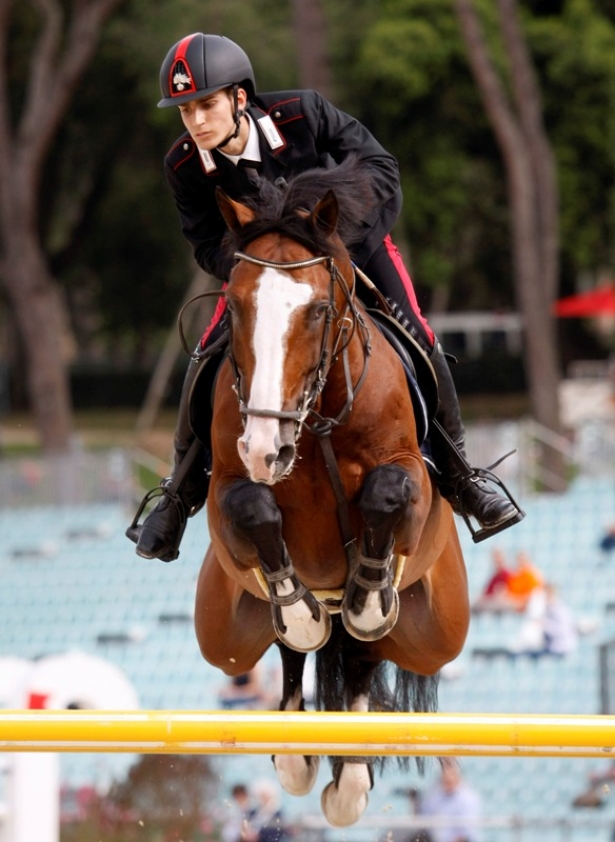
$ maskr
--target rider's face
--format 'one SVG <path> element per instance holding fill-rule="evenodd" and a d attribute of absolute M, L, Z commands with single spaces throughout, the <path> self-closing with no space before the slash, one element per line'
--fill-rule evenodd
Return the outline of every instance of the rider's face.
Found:
<path fill-rule="evenodd" d="M 219 146 L 234 130 L 234 106 L 232 89 L 223 89 L 201 99 L 191 101 L 178 106 L 183 123 L 198 147 L 204 150 L 211 150 Z M 245 91 L 238 89 L 238 108 L 244 108 L 246 96 Z"/>

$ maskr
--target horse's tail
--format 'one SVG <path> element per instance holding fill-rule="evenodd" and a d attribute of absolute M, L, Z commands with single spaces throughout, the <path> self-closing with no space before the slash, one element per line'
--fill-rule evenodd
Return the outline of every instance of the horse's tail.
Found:
<path fill-rule="evenodd" d="M 341 622 L 340 616 L 335 616 L 333 620 L 332 634 L 327 644 L 316 652 L 315 706 L 317 710 L 341 711 L 347 709 L 349 704 L 362 690 L 355 681 L 355 672 L 352 668 L 353 659 L 360 657 L 359 643 L 355 641 L 350 656 L 348 649 L 349 637 Z M 394 712 L 436 712 L 438 707 L 438 674 L 431 676 L 423 676 L 398 667 L 384 660 L 374 667 L 371 679 L 369 698 L 369 709 L 373 711 Z M 387 758 L 373 758 L 376 765 L 382 770 Z M 405 769 L 408 764 L 409 757 L 399 757 L 398 762 Z M 424 758 L 416 757 L 418 771 L 422 771 Z"/>

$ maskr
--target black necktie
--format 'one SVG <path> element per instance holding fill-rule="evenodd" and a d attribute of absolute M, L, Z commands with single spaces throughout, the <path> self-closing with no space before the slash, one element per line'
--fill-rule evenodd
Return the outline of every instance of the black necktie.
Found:
<path fill-rule="evenodd" d="M 259 178 L 259 174 L 261 167 L 261 162 L 243 158 L 241 158 L 237 164 L 238 169 L 244 172 L 245 174 L 251 182 L 257 182 Z"/>

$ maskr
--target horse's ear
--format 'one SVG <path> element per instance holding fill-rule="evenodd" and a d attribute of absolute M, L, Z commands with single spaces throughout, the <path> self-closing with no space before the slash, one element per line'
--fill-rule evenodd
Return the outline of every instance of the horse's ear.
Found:
<path fill-rule="evenodd" d="M 339 206 L 337 198 L 333 190 L 328 190 L 324 197 L 318 202 L 311 215 L 312 223 L 319 229 L 324 232 L 327 237 L 331 236 L 336 232 L 339 214 Z"/>
<path fill-rule="evenodd" d="M 220 187 L 216 187 L 216 199 L 220 210 L 228 228 L 234 232 L 255 219 L 255 212 L 247 206 L 230 198 Z"/>

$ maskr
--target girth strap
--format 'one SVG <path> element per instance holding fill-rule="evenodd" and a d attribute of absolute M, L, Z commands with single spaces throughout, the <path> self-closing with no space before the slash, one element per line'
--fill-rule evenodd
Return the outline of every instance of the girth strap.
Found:
<path fill-rule="evenodd" d="M 336 458 L 332 447 L 330 435 L 320 435 L 319 440 L 325 463 L 337 502 L 337 513 L 343 545 L 349 565 L 349 569 L 353 569 L 356 561 L 357 551 L 356 538 L 351 525 L 348 503 L 345 494 Z"/>

